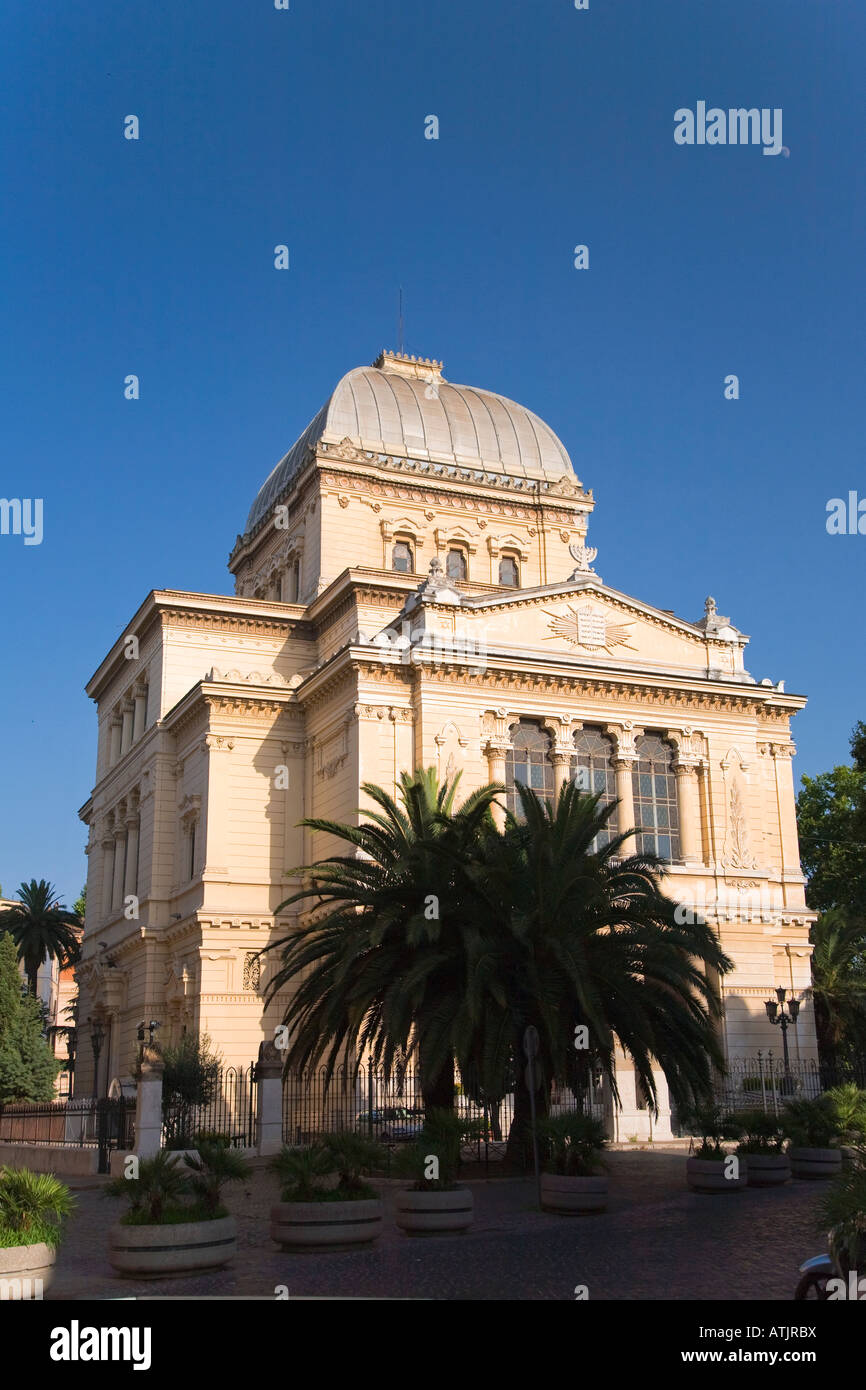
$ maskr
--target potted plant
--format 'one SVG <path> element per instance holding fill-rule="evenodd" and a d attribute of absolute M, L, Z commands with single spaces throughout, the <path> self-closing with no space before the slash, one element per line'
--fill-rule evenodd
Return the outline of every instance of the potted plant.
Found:
<path fill-rule="evenodd" d="M 449 1110 L 431 1110 L 426 1114 L 423 1132 L 416 1142 L 398 1158 L 398 1171 L 414 1179 L 411 1187 L 398 1191 L 395 1198 L 397 1226 L 409 1235 L 450 1234 L 466 1232 L 473 1219 L 473 1196 L 470 1189 L 458 1183 L 462 1144 L 476 1138 L 480 1131 L 478 1122 L 467 1120 Z"/>
<path fill-rule="evenodd" d="M 742 1112 L 738 1117 L 743 1135 L 735 1152 L 747 1160 L 748 1174 L 748 1185 L 759 1187 L 779 1186 L 789 1181 L 792 1175 L 790 1157 L 783 1152 L 784 1136 L 780 1117 L 760 1110 Z"/>
<path fill-rule="evenodd" d="M 866 1143 L 866 1091 L 860 1089 L 855 1083 L 850 1082 L 839 1085 L 825 1093 L 833 1104 L 837 1123 L 837 1133 L 842 1143 L 855 1148 Z"/>
<path fill-rule="evenodd" d="M 603 1122 L 575 1111 L 546 1118 L 539 1126 L 539 1140 L 546 1153 L 541 1176 L 541 1205 L 544 1210 L 570 1215 L 606 1210 L 608 1194 L 608 1180 L 604 1173 L 603 1150 L 607 1142 Z"/>
<path fill-rule="evenodd" d="M 7 1292 L 5 1296 L 15 1301 L 41 1299 L 44 1289 L 51 1283 L 57 1248 L 64 1224 L 74 1206 L 74 1200 L 68 1188 L 52 1174 L 3 1166 L 0 1170 L 0 1277 Z"/>
<path fill-rule="evenodd" d="M 831 1182 L 819 1207 L 819 1224 L 828 1231 L 829 1250 L 845 1281 L 851 1271 L 861 1271 L 866 1265 L 866 1147 L 861 1146 L 855 1149 L 851 1166 L 841 1171 Z"/>
<path fill-rule="evenodd" d="M 383 1164 L 384 1152 L 380 1144 L 356 1133 L 347 1132 L 324 1136 L 322 1140 L 305 1147 L 284 1147 L 269 1165 L 280 1181 L 280 1202 L 270 1209 L 270 1237 L 285 1251 L 333 1250 L 367 1244 L 376 1239 L 383 1230 L 384 1211 L 382 1199 L 366 1178 Z"/>
<path fill-rule="evenodd" d="M 222 1188 L 229 1182 L 242 1180 L 249 1172 L 245 1158 L 222 1143 L 202 1142 L 196 1155 L 188 1155 L 181 1165 L 176 1155 L 162 1150 L 152 1158 L 138 1160 L 128 1176 L 117 1177 L 106 1189 L 107 1195 L 125 1197 L 130 1209 L 109 1232 L 109 1263 L 122 1276 L 159 1277 L 223 1267 L 237 1252 L 237 1225 L 222 1203 Z"/>
<path fill-rule="evenodd" d="M 687 1122 L 687 1127 L 702 1139 L 694 1154 L 687 1157 L 687 1183 L 691 1190 L 704 1194 L 717 1194 L 738 1191 L 746 1186 L 748 1165 L 745 1157 L 727 1152 L 723 1145 L 725 1141 L 733 1141 L 740 1136 L 740 1126 L 734 1117 L 726 1115 L 714 1106 L 698 1108 Z"/>
<path fill-rule="evenodd" d="M 830 1096 L 823 1095 L 813 1099 L 798 1099 L 790 1102 L 782 1115 L 783 1132 L 789 1143 L 788 1153 L 794 1178 L 823 1179 L 834 1177 L 842 1168 L 842 1152 L 838 1142 L 839 1122 L 836 1106 Z"/>

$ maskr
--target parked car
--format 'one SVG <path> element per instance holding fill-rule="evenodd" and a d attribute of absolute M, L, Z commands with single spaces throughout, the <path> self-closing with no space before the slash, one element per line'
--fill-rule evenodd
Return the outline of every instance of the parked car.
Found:
<path fill-rule="evenodd" d="M 423 1128 L 423 1112 L 411 1112 L 405 1107 L 396 1106 L 376 1109 L 359 1113 L 356 1117 L 356 1129 L 362 1133 L 371 1134 L 376 1139 L 383 1142 L 409 1142 L 419 1137 Z"/>

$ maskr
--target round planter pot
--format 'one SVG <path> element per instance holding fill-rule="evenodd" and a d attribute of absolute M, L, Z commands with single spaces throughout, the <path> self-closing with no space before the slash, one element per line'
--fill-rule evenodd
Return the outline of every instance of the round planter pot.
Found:
<path fill-rule="evenodd" d="M 52 1247 L 43 1243 L 0 1248 L 0 1301 L 21 1301 L 40 1300 L 53 1279 L 56 1252 Z"/>
<path fill-rule="evenodd" d="M 382 1234 L 384 1212 L 382 1199 L 366 1198 L 353 1201 L 279 1203 L 270 1209 L 270 1236 L 284 1251 L 332 1250 L 368 1244 Z"/>
<path fill-rule="evenodd" d="M 790 1159 L 793 1177 L 803 1179 L 829 1179 L 841 1172 L 842 1166 L 842 1149 L 823 1148 L 791 1147 L 788 1154 Z"/>
<path fill-rule="evenodd" d="M 109 1231 L 109 1262 L 119 1274 L 126 1277 L 152 1278 L 180 1275 L 190 1272 L 221 1268 L 237 1253 L 237 1224 L 232 1216 L 214 1220 L 168 1225 L 154 1225 L 140 1226 L 117 1224 Z"/>
<path fill-rule="evenodd" d="M 545 1211 L 569 1215 L 576 1215 L 606 1210 L 608 1195 L 608 1178 L 603 1176 L 562 1176 L 543 1173 L 541 1177 L 541 1204 Z"/>
<path fill-rule="evenodd" d="M 745 1156 L 739 1156 L 739 1172 L 736 1178 L 726 1177 L 726 1159 L 700 1159 L 692 1156 L 687 1159 L 687 1184 L 692 1191 L 705 1194 L 720 1194 L 741 1190 L 746 1187 L 748 1179 L 748 1162 Z"/>
<path fill-rule="evenodd" d="M 395 1201 L 397 1226 L 409 1235 L 416 1235 L 463 1232 L 471 1226 L 473 1218 L 473 1193 L 467 1188 L 459 1187 L 449 1191 L 417 1191 L 409 1188 L 397 1191 Z"/>
<path fill-rule="evenodd" d="M 786 1153 L 770 1154 L 753 1154 L 748 1154 L 748 1185 L 755 1187 L 767 1187 L 783 1185 L 791 1179 L 792 1173 L 790 1157 Z"/>

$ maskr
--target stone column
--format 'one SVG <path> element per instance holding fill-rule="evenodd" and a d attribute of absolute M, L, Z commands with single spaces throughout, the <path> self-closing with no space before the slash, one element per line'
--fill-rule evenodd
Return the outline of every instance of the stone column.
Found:
<path fill-rule="evenodd" d="M 120 755 L 123 756 L 131 746 L 132 740 L 134 706 L 132 700 L 127 700 L 123 703 L 122 710 L 122 725 L 120 749 Z"/>
<path fill-rule="evenodd" d="M 571 761 L 573 754 L 573 749 L 569 750 L 558 747 L 550 754 L 554 772 L 554 805 L 558 804 L 559 799 L 562 789 L 569 780 Z"/>
<path fill-rule="evenodd" d="M 110 916 L 113 896 L 114 858 L 117 843 L 113 835 L 109 833 L 100 841 L 102 852 L 102 880 L 101 907 L 103 920 Z"/>
<path fill-rule="evenodd" d="M 109 766 L 115 765 L 121 755 L 121 738 L 122 722 L 120 716 L 113 716 L 110 721 L 109 728 Z"/>
<path fill-rule="evenodd" d="M 484 745 L 483 750 L 488 760 L 488 781 L 505 784 L 506 779 L 506 758 L 510 745 L 508 739 L 498 738 L 489 738 Z M 501 830 L 504 826 L 505 820 L 505 809 L 500 803 L 494 803 L 492 807 L 492 813 L 494 821 Z"/>
<path fill-rule="evenodd" d="M 140 685 L 135 687 L 134 698 L 134 713 L 132 738 L 134 742 L 138 740 L 144 732 L 146 724 L 147 686 Z"/>
<path fill-rule="evenodd" d="M 283 1144 L 282 1123 L 282 1089 L 283 1055 L 271 1041 L 260 1043 L 258 1060 L 255 1067 L 255 1080 L 257 1088 L 257 1154 L 268 1155 L 279 1152 Z"/>
<path fill-rule="evenodd" d="M 613 762 L 616 780 L 616 793 L 618 800 L 618 833 L 623 834 L 635 828 L 635 816 L 633 786 L 633 772 L 637 757 L 633 754 L 615 756 Z M 637 838 L 633 835 L 629 835 L 628 839 L 624 841 L 620 851 L 622 858 L 637 852 Z"/>
<path fill-rule="evenodd" d="M 158 1053 L 145 1045 L 142 1051 L 137 1081 L 137 1091 L 135 1133 L 135 1153 L 141 1158 L 152 1157 L 160 1151 L 162 1143 L 162 1096 L 164 1065 Z"/>
<path fill-rule="evenodd" d="M 133 814 L 126 819 L 127 837 L 126 868 L 125 874 L 124 891 L 126 896 L 137 895 L 139 830 L 139 821 L 137 815 Z"/>
<path fill-rule="evenodd" d="M 685 863 L 691 864 L 703 863 L 703 857 L 700 812 L 697 795 L 697 759 L 677 757 L 673 764 L 677 785 L 677 795 L 680 845 L 681 855 Z"/>
<path fill-rule="evenodd" d="M 123 887 L 125 828 L 118 826 L 113 831 L 115 843 L 111 905 L 112 909 L 120 906 L 122 899 Z"/>

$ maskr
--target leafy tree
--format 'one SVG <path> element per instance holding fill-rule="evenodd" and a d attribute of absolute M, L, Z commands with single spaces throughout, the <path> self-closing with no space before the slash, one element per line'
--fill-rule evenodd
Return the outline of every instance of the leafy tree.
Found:
<path fill-rule="evenodd" d="M 31 995 L 36 998 L 38 971 L 47 959 L 57 959 L 62 966 L 77 961 L 79 957 L 79 932 L 83 924 L 77 914 L 68 910 L 59 900 L 53 885 L 43 880 L 20 884 L 18 903 L 0 914 L 0 932 L 10 933 L 16 945 L 18 957 L 24 965 Z"/>
<path fill-rule="evenodd" d="M 807 900 L 810 907 L 820 911 L 842 907 L 850 918 L 862 921 L 866 916 L 866 725 L 859 721 L 851 736 L 852 765 L 841 765 L 814 778 L 804 776 L 797 800 L 797 815 L 801 862 L 808 879 Z"/>
<path fill-rule="evenodd" d="M 796 803 L 802 867 L 809 878 L 806 893 L 808 905 L 822 913 L 811 929 L 813 982 L 817 1033 L 822 1057 L 833 1064 L 866 1051 L 866 724 L 858 722 L 851 735 L 852 765 L 841 765 L 815 778 L 804 777 Z"/>
<path fill-rule="evenodd" d="M 831 908 L 820 916 L 812 928 L 811 937 L 814 947 L 812 959 L 813 989 L 817 1036 L 821 1056 L 830 1064 L 845 1061 L 848 1055 L 863 1050 L 866 1045 L 866 936 L 861 921 L 849 919 L 842 908 Z"/>
<path fill-rule="evenodd" d="M 0 934 L 0 1103 L 51 1101 L 54 1097 L 54 1082 L 60 1068 L 42 1034 L 41 1012 L 37 1001 L 23 992 L 13 939 L 10 934 Z"/>
<path fill-rule="evenodd" d="M 176 1045 L 167 1046 L 161 1050 L 164 1065 L 163 1086 L 163 1119 L 166 1148 L 190 1148 L 194 1127 L 194 1113 L 197 1108 L 207 1106 L 215 1096 L 220 1074 L 221 1058 L 213 1049 L 209 1035 L 185 1034 Z"/>
<path fill-rule="evenodd" d="M 74 901 L 72 910 L 79 918 L 83 923 L 85 916 L 86 906 L 87 884 L 85 883 L 78 898 Z"/>

